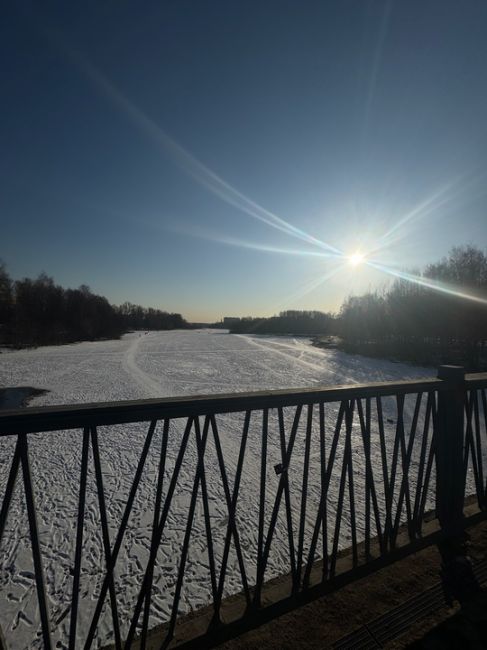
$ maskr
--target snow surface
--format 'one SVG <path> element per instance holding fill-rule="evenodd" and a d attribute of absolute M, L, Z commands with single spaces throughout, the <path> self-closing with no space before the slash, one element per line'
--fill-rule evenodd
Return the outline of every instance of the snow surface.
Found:
<path fill-rule="evenodd" d="M 0 386 L 32 386 L 50 391 L 32 400 L 31 405 L 46 405 L 343 384 L 431 377 L 435 370 L 314 348 L 306 338 L 231 335 L 219 330 L 130 333 L 118 341 L 91 342 L 21 351 L 0 355 Z M 30 435 L 29 446 L 53 636 L 59 648 L 67 647 L 81 456 L 81 431 Z M 42 647 L 26 511 L 20 480 L 17 485 L 0 553 L 0 626 L 14 648 Z M 119 614 L 125 634 L 148 557 L 163 423 L 157 426 L 116 568 L 116 586 Z M 158 556 L 154 579 L 151 625 L 166 621 L 170 612 L 197 457 L 195 438 L 191 435 Z M 111 541 L 113 545 L 148 427 L 145 423 L 98 429 Z M 262 412 L 252 415 L 237 510 L 238 528 L 250 584 L 255 580 L 257 546 L 262 425 Z M 91 620 L 104 571 L 104 556 L 92 458 L 90 453 L 78 633 L 80 646 Z M 202 502 L 198 498 L 180 611 L 198 608 L 212 599 Z M 214 443 L 210 435 L 205 460 L 217 569 L 220 565 L 228 514 Z M 316 407 L 313 411 L 310 469 L 304 543 L 305 559 L 320 497 L 320 458 Z M 232 492 L 243 423 L 243 413 L 216 417 Z M 295 541 L 297 545 L 307 412 L 304 408 L 289 473 Z M 269 414 L 268 455 L 265 522 L 267 527 L 279 479 L 272 467 L 281 460 L 279 431 L 276 413 Z M 289 572 L 289 554 L 283 500 L 265 579 Z M 358 423 L 354 421 L 353 455 L 359 534 L 363 529 L 364 469 L 363 448 Z M 182 420 L 171 424 L 164 482 L 167 491 L 184 426 Z M 343 454 L 343 435 L 337 452 L 336 471 L 331 480 L 328 506 L 331 536 Z M 0 443 L 0 485 L 5 486 L 15 441 L 3 438 Z M 232 544 L 224 593 L 241 590 L 236 553 Z M 113 640 L 108 599 L 99 626 L 97 645 Z M 387 440 L 392 444 L 395 431 L 395 403 L 384 399 Z M 337 404 L 325 407 L 327 455 L 329 450 L 338 408 Z M 340 535 L 340 546 L 350 545 L 350 524 L 346 511 Z M 412 417 L 415 402 L 406 398 L 406 432 Z M 290 432 L 294 409 L 285 409 L 286 439 Z M 379 446 L 375 435 L 372 454 L 379 464 Z M 417 454 L 415 450 L 412 466 L 414 471 Z"/>

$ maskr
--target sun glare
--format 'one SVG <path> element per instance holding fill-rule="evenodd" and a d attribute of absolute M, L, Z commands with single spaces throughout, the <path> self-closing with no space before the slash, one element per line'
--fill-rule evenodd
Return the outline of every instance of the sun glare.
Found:
<path fill-rule="evenodd" d="M 355 267 L 362 263 L 363 262 L 365 258 L 364 254 L 363 254 L 359 252 L 356 252 L 351 255 L 350 255 L 348 259 L 351 266 Z"/>

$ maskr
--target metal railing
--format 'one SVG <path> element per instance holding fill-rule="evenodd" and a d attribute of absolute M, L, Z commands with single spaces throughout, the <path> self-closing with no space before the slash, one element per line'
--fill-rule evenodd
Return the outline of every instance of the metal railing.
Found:
<path fill-rule="evenodd" d="M 242 619 L 252 619 L 261 609 L 266 580 L 287 573 L 289 590 L 283 597 L 296 600 L 320 585 L 331 585 L 340 571 L 340 561 L 346 558 L 346 573 L 353 577 L 359 567 L 376 567 L 379 561 L 393 557 L 397 547 L 413 550 L 438 536 L 425 529 L 425 512 L 437 518 L 439 534 L 455 535 L 469 521 L 464 512 L 465 493 L 475 494 L 479 513 L 487 508 L 486 465 L 487 374 L 464 375 L 463 369 L 443 366 L 436 379 L 319 388 L 27 409 L 0 413 L 1 456 L 4 463 L 10 457 L 0 513 L 0 559 L 4 570 L 2 550 L 17 479 L 21 479 L 32 555 L 38 610 L 38 634 L 45 648 L 53 647 L 61 619 L 65 624 L 63 641 L 70 648 L 93 647 L 107 641 L 99 633 L 100 622 L 109 610 L 112 639 L 116 648 L 145 647 L 155 620 L 153 606 L 170 592 L 171 600 L 164 625 L 158 631 L 159 646 L 166 647 L 173 638 L 195 535 L 204 549 L 207 583 L 194 587 L 210 593 L 212 631 L 222 627 L 221 607 L 227 594 L 238 590 L 245 605 Z M 65 569 L 70 574 L 67 608 L 62 616 L 54 616 L 44 575 L 43 544 L 48 533 L 39 531 L 37 474 L 31 470 L 32 443 L 52 445 L 54 435 L 78 445 L 79 475 L 76 466 L 77 511 L 66 525 L 75 525 L 74 552 Z M 108 516 L 107 495 L 107 473 L 104 467 L 103 437 L 112 430 L 111 446 L 119 439 L 130 445 L 130 433 L 120 424 L 149 423 L 117 524 Z M 120 613 L 120 593 L 124 587 L 117 575 L 124 567 L 123 544 L 133 525 L 129 521 L 139 494 L 149 484 L 155 488 L 147 503 L 150 511 L 149 539 L 129 615 Z M 86 549 L 88 486 L 96 496 L 103 553 L 97 567 L 94 607 L 80 630 L 80 595 Z M 155 584 L 168 575 L 167 561 L 161 562 L 160 549 L 171 531 L 172 509 L 182 502 L 185 518 L 176 547 L 170 588 L 154 593 Z M 225 512 L 224 526 L 215 525 L 215 508 Z M 194 530 L 198 516 L 201 522 L 199 532 Z M 7 643 L 10 630 L 3 627 Z"/>

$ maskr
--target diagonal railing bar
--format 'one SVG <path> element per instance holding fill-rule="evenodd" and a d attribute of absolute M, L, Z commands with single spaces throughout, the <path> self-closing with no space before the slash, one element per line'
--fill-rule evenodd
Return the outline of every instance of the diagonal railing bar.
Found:
<path fill-rule="evenodd" d="M 261 452 L 260 486 L 259 507 L 258 531 L 257 548 L 257 558 L 256 585 L 260 584 L 263 578 L 263 560 L 264 538 L 266 487 L 267 457 L 268 427 L 268 409 L 263 409 L 262 431 Z M 256 588 L 254 594 L 254 605 L 260 606 L 260 589 Z"/>
<path fill-rule="evenodd" d="M 35 575 L 37 594 L 41 623 L 44 647 L 48 650 L 52 647 L 51 643 L 48 611 L 46 599 L 42 560 L 41 556 L 33 488 L 30 469 L 27 434 L 20 434 L 18 438 L 19 442 L 19 449 L 22 468 L 27 510 Z"/>
<path fill-rule="evenodd" d="M 466 480 L 468 469 L 469 453 L 471 458 L 478 503 L 481 508 L 481 498 L 482 488 L 480 483 L 479 470 L 479 466 L 481 463 L 481 458 L 478 456 L 473 436 L 473 429 L 472 425 L 474 401 L 472 396 L 473 390 L 471 393 L 466 395 L 465 404 L 466 425 L 465 438 L 464 472 L 464 482 Z"/>
<path fill-rule="evenodd" d="M 321 489 L 320 498 L 324 503 L 323 513 L 321 514 L 322 528 L 322 581 L 326 576 L 328 568 L 328 542 L 327 537 L 328 533 L 327 512 L 325 493 L 326 473 L 327 469 L 326 460 L 325 418 L 325 413 L 324 404 L 320 401 L 319 408 L 319 424 L 320 446 L 320 465 L 321 469 L 320 478 L 320 487 Z M 308 564 L 314 561 L 314 550 L 312 553 L 310 545 L 310 550 Z M 307 568 L 304 579 L 305 586 L 307 586 L 309 578 Z M 320 516 L 319 508 L 318 510 L 318 516 Z"/>
<path fill-rule="evenodd" d="M 381 553 L 385 552 L 380 515 L 371 458 L 371 402 L 370 398 L 365 398 L 365 419 L 363 412 L 362 399 L 357 399 L 357 412 L 358 412 L 365 458 L 365 490 L 366 496 L 365 505 L 366 509 L 365 516 L 365 553 L 366 557 L 370 557 L 371 533 L 371 501 L 374 514 L 376 533 L 379 543 Z"/>
<path fill-rule="evenodd" d="M 158 475 L 155 499 L 152 528 L 151 541 L 151 546 L 153 545 L 160 514 L 165 466 L 166 460 L 170 419 L 166 418 L 164 421 L 161 441 L 161 445 L 159 459 Z M 149 586 L 145 602 L 142 627 L 140 639 L 140 646 L 141 650 L 145 650 L 147 641 L 147 635 L 149 623 L 151 597 L 154 567 L 152 566 L 148 577 Z"/>
<path fill-rule="evenodd" d="M 209 507 L 209 501 L 206 480 L 206 476 L 204 458 L 201 458 L 201 464 L 200 483 L 203 506 L 203 510 L 205 526 L 210 577 L 212 598 L 214 603 L 217 593 L 217 583 L 215 561 Z M 199 418 L 195 420 L 195 431 L 198 441 L 201 437 Z"/>
<path fill-rule="evenodd" d="M 262 566 L 261 572 L 255 587 L 256 596 L 255 597 L 255 602 L 260 602 L 260 598 L 263 580 L 268 559 L 272 540 L 276 524 L 285 483 L 285 477 L 281 474 L 275 499 L 264 547 Z M 302 410 L 302 405 L 298 405 L 295 412 L 294 419 L 286 452 L 285 467 L 289 469 L 292 453 L 294 446 Z"/>
<path fill-rule="evenodd" d="M 411 540 L 414 536 L 414 532 L 409 483 L 409 474 L 414 443 L 419 415 L 423 394 L 421 392 L 417 394 L 414 412 L 410 430 L 407 448 L 406 448 L 404 432 L 404 422 L 401 423 L 402 431 L 401 444 L 402 478 L 395 519 L 392 532 L 393 545 L 395 546 L 399 529 L 402 511 L 403 502 L 406 501 L 406 512 L 408 531 Z"/>
<path fill-rule="evenodd" d="M 92 620 L 87 638 L 87 647 L 89 647 L 93 640 L 100 615 L 104 606 L 107 590 L 110 589 L 110 598 L 112 599 L 111 594 L 115 567 L 116 563 L 137 491 L 143 471 L 157 422 L 154 420 L 150 424 L 129 494 L 115 542 L 112 550 L 108 547 L 107 563 L 106 572 L 100 593 Z M 99 454 L 96 430 L 95 429 L 96 451 L 94 445 L 93 450 L 95 462 L 95 470 L 98 486 L 98 475 L 100 480 L 98 489 L 104 504 L 104 497 L 103 486 L 101 476 L 101 465 L 97 471 L 97 462 L 99 465 Z M 102 504 L 100 500 L 100 511 L 102 508 Z M 109 538 L 107 534 L 108 545 L 109 543 Z M 103 518 L 102 520 L 102 531 L 103 529 Z M 108 534 L 108 526 L 106 528 Z M 104 516 L 106 520 L 106 514 Z"/>
<path fill-rule="evenodd" d="M 130 648 L 134 639 L 136 627 L 138 622 L 143 604 L 149 593 L 151 586 L 151 578 L 159 547 L 179 475 L 181 467 L 187 447 L 189 437 L 194 421 L 195 417 L 189 417 L 187 421 L 174 467 L 173 472 L 157 529 L 156 533 L 153 537 L 148 561 L 141 588 L 138 595 L 125 645 L 126 649 Z"/>
<path fill-rule="evenodd" d="M 76 634 L 80 584 L 80 577 L 82 557 L 83 532 L 84 522 L 86 492 L 88 465 L 88 459 L 90 439 L 89 427 L 84 427 L 83 436 L 80 476 L 80 486 L 78 504 L 77 527 L 73 583 L 70 624 L 69 637 L 69 650 L 75 650 L 76 642 Z"/>
<path fill-rule="evenodd" d="M 374 473 L 372 465 L 371 453 L 372 431 L 371 425 L 372 413 L 372 406 L 370 398 L 366 398 L 366 427 L 368 443 L 368 461 L 369 481 L 370 491 L 374 513 L 376 532 L 379 542 L 380 552 L 384 553 L 385 551 L 383 530 L 382 528 L 375 481 Z M 370 538 L 369 540 L 369 554 L 370 552 Z"/>
<path fill-rule="evenodd" d="M 379 433 L 379 437 L 381 456 L 382 473 L 384 489 L 384 493 L 385 509 L 383 531 L 383 536 L 385 552 L 389 549 L 388 541 L 388 530 L 387 526 L 388 522 L 388 497 L 390 490 L 389 471 L 387 459 L 387 452 L 385 436 L 384 419 L 382 404 L 382 398 L 377 395 L 376 400 L 377 421 Z"/>
<path fill-rule="evenodd" d="M 357 399 L 357 408 L 361 428 L 362 438 L 365 456 L 366 470 L 365 485 L 366 499 L 365 504 L 366 508 L 365 553 L 366 557 L 370 557 L 371 517 L 371 500 L 376 520 L 376 527 L 381 551 L 383 542 L 382 533 L 378 512 L 376 495 L 371 463 L 371 407 L 370 398 L 365 398 L 365 421 L 363 416 L 362 399 Z"/>
<path fill-rule="evenodd" d="M 335 575 L 339 541 L 339 536 L 341 525 L 343 509 L 346 482 L 349 456 L 349 448 L 351 441 L 351 419 L 353 416 L 352 407 L 353 409 L 353 399 L 351 404 L 348 400 L 345 404 L 345 431 L 346 429 L 344 451 L 342 462 L 339 490 L 335 519 L 335 525 L 330 566 L 330 577 L 334 577 Z"/>
<path fill-rule="evenodd" d="M 356 400 L 352 400 L 350 410 L 349 421 L 347 424 L 347 436 L 349 440 L 348 449 L 348 482 L 350 510 L 350 520 L 352 544 L 352 548 L 353 566 L 356 567 L 358 563 L 357 533 L 354 482 L 352 439 L 353 415 L 354 405 Z"/>
<path fill-rule="evenodd" d="M 95 472 L 95 478 L 98 496 L 102 534 L 102 538 L 105 556 L 106 568 L 106 578 L 108 585 L 112 615 L 115 640 L 115 645 L 117 650 L 121 650 L 121 639 L 116 595 L 113 572 L 110 571 L 111 550 L 110 549 L 110 540 L 103 482 L 103 477 L 99 452 L 97 426 L 92 426 L 90 430 L 91 434 L 91 442 Z M 96 623 L 93 622 L 86 640 L 85 648 L 89 648 L 93 640 L 96 629 Z M 105 601 L 100 597 L 98 603 L 101 603 L 100 612 Z M 95 619 L 98 609 L 98 605 L 95 611 Z"/>
<path fill-rule="evenodd" d="M 296 569 L 297 575 L 297 587 L 300 588 L 303 559 L 307 500 L 308 480 L 310 459 L 311 437 L 313 414 L 313 404 L 307 405 L 307 416 L 305 440 L 305 452 L 304 456 L 303 469 L 301 493 L 301 506 L 297 558 L 297 565 Z"/>
<path fill-rule="evenodd" d="M 214 617 L 212 623 L 216 624 L 220 622 L 220 611 L 226 573 L 232 535 L 238 540 L 238 533 L 235 518 L 242 472 L 250 422 L 251 415 L 251 411 L 246 411 L 237 465 L 231 502 L 229 509 L 229 513 L 220 573 L 217 594 L 214 604 Z M 251 602 L 246 572 L 241 570 L 241 579 L 248 608 Z"/>
<path fill-rule="evenodd" d="M 464 450 L 463 459 L 463 477 L 465 482 L 467 477 L 471 451 L 471 436 L 468 434 L 471 429 L 471 421 L 470 404 L 469 394 L 467 393 L 465 400 L 464 410 L 465 422 Z M 472 455 L 472 464 L 474 467 L 474 473 L 476 470 L 476 461 L 474 464 L 474 458 Z"/>
<path fill-rule="evenodd" d="M 200 484 L 204 469 L 204 457 L 208 436 L 210 416 L 205 416 L 205 420 L 203 428 L 203 434 L 201 435 L 199 424 L 199 418 L 195 418 L 195 432 L 198 456 L 198 461 L 194 479 L 185 534 L 182 549 L 172 608 L 166 636 L 161 646 L 162 649 L 166 649 L 173 637 L 175 628 L 184 575 L 193 523 L 195 508 Z"/>
<path fill-rule="evenodd" d="M 414 435 L 414 431 L 410 428 L 408 443 L 406 447 L 406 437 L 404 419 L 404 407 L 405 403 L 403 398 L 402 405 L 398 418 L 398 427 L 400 434 L 400 447 L 401 473 L 402 477 L 399 489 L 399 493 L 398 504 L 396 508 L 396 518 L 399 523 L 402 509 L 402 503 L 405 502 L 406 510 L 406 519 L 409 531 L 410 530 L 411 514 L 411 509 L 409 483 L 409 475 L 408 450 L 412 450 L 412 444 L 414 440 L 410 437 Z M 392 533 L 394 547 L 396 542 L 396 527 L 394 522 Z M 401 498 L 401 493 L 404 487 L 404 491 Z"/>
<path fill-rule="evenodd" d="M 483 488 L 484 480 L 483 476 L 482 451 L 482 446 L 480 430 L 480 417 L 479 410 L 478 397 L 477 390 L 472 390 L 471 393 L 473 399 L 474 405 L 474 415 L 475 435 L 476 439 L 478 463 L 479 485 L 479 492 L 480 500 L 483 501 Z M 482 503 L 480 503 L 480 507 L 482 507 Z"/>
<path fill-rule="evenodd" d="M 283 408 L 279 407 L 278 412 L 279 437 L 280 441 L 281 465 L 280 471 L 283 475 L 284 481 L 284 492 L 285 500 L 286 520 L 288 539 L 289 553 L 293 590 L 297 589 L 299 582 L 296 571 L 296 563 L 294 543 L 294 533 L 292 519 L 292 512 L 288 471 L 285 465 L 286 459 L 286 439 Z"/>
<path fill-rule="evenodd" d="M 390 484 L 391 498 L 390 517 L 389 540 L 390 548 L 394 550 L 396 542 L 396 530 L 395 523 L 400 520 L 402 507 L 402 503 L 400 503 L 400 498 L 395 498 L 396 482 L 399 466 L 401 470 L 401 480 L 399 488 L 399 494 L 404 481 L 408 479 L 405 473 L 406 453 L 404 423 L 404 405 L 405 401 L 404 396 L 396 396 L 396 410 L 397 414 L 395 436 L 395 440 Z M 396 512 L 394 517 L 393 509 L 394 503 L 396 506 Z M 405 519 L 409 521 L 407 514 Z"/>
<path fill-rule="evenodd" d="M 468 419 L 470 423 L 470 428 L 472 451 L 472 456 L 476 455 L 477 465 L 477 470 L 475 475 L 478 504 L 481 509 L 484 507 L 484 487 L 482 453 L 482 445 L 480 431 L 480 418 L 478 401 L 477 390 L 471 390 L 469 396 L 467 393 L 467 399 L 470 404 Z"/>
<path fill-rule="evenodd" d="M 425 511 L 428 492 L 430 484 L 430 479 L 434 461 L 436 456 L 436 440 L 438 433 L 438 418 L 436 401 L 434 395 L 432 397 L 432 409 L 431 414 L 433 426 L 432 427 L 432 433 L 425 473 L 424 478 L 424 482 L 422 485 L 422 494 L 420 506 L 418 514 L 418 519 L 421 523 L 423 519 Z"/>
<path fill-rule="evenodd" d="M 487 391 L 481 389 L 480 391 L 482 402 L 482 407 L 484 418 L 484 431 L 487 432 Z M 483 486 L 484 493 L 484 502 L 486 508 L 487 506 L 487 477 L 486 481 Z"/>
<path fill-rule="evenodd" d="M 416 482 L 416 492 L 413 510 L 414 531 L 415 535 L 419 534 L 421 524 L 419 514 L 423 488 L 423 482 L 426 460 L 428 437 L 430 429 L 430 422 L 432 418 L 433 398 L 432 393 L 428 393 L 425 415 L 422 430 L 421 446 L 418 466 L 418 470 Z"/>
<path fill-rule="evenodd" d="M 20 454 L 21 447 L 20 446 L 20 436 L 17 436 L 17 440 L 12 460 L 6 487 L 5 493 L 2 504 L 2 507 L 0 511 L 0 546 L 2 541 L 8 513 L 15 486 L 17 476 L 20 464 L 21 455 Z"/>
<path fill-rule="evenodd" d="M 350 522 L 352 546 L 353 567 L 357 566 L 358 562 L 357 536 L 356 529 L 356 517 L 355 498 L 353 474 L 353 460 L 352 437 L 354 412 L 356 401 L 351 399 L 349 411 L 346 415 L 346 442 L 348 438 L 345 451 L 348 480 L 348 488 L 350 512 Z"/>
<path fill-rule="evenodd" d="M 241 548 L 240 539 L 236 523 L 235 516 L 242 465 L 237 472 L 234 482 L 233 496 L 231 495 L 229 485 L 219 433 L 215 417 L 210 415 L 210 423 L 213 435 L 225 497 L 228 513 L 228 523 L 227 528 L 234 540 L 234 544 L 238 562 L 242 584 L 248 607 L 251 600 L 244 560 Z M 239 455 L 239 463 L 241 457 L 243 461 L 250 419 L 250 415 L 245 414 L 244 431 L 241 442 L 241 452 Z M 222 574 L 224 577 L 223 566 L 222 562 L 220 573 L 220 581 L 223 590 Z M 218 594 L 222 593 L 218 587 Z M 228 551 L 226 560 L 228 562 Z"/>
<path fill-rule="evenodd" d="M 365 531 L 364 535 L 365 553 L 367 557 L 370 555 L 370 529 L 371 509 L 370 505 L 371 495 L 370 475 L 369 471 L 370 459 L 370 419 L 366 417 L 369 413 L 368 407 L 369 405 L 366 401 L 366 416 L 364 420 L 362 400 L 358 399 L 357 402 L 357 411 L 358 413 L 364 451 L 365 463 Z"/>
<path fill-rule="evenodd" d="M 415 408 L 409 434 L 406 458 L 407 465 L 406 478 L 405 487 L 406 485 L 405 495 L 409 509 L 408 508 L 409 531 L 411 538 L 414 536 L 413 517 L 413 506 L 411 496 L 410 481 L 409 481 L 411 465 L 414 447 L 417 435 L 420 412 L 423 402 L 423 392 L 421 391 L 416 395 Z"/>
<path fill-rule="evenodd" d="M 343 400 L 340 405 L 336 423 L 325 476 L 325 483 L 322 487 L 320 498 L 320 502 L 313 532 L 304 580 L 304 584 L 308 584 L 315 555 L 319 532 L 324 517 L 327 511 L 327 505 L 328 491 L 336 456 L 336 452 L 338 447 L 339 437 L 341 431 L 344 415 L 346 411 L 346 404 Z M 325 544 L 328 544 L 326 539 Z"/>
<path fill-rule="evenodd" d="M 394 548 L 393 531 L 393 508 L 396 476 L 399 459 L 399 452 L 402 429 L 401 425 L 402 419 L 402 414 L 404 406 L 404 395 L 396 395 L 396 409 L 397 415 L 393 451 L 390 469 L 390 473 L 388 487 L 388 491 L 386 495 L 386 509 L 385 530 L 384 535 L 386 542 L 391 550 Z"/>

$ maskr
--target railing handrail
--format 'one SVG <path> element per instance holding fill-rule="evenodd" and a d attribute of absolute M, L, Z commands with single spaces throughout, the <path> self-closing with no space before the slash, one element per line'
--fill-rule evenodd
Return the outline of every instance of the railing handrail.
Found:
<path fill-rule="evenodd" d="M 402 394 L 447 390 L 449 382 L 438 378 L 424 378 L 417 380 L 340 385 L 314 388 L 288 389 L 205 395 L 198 395 L 125 401 L 32 407 L 25 409 L 13 409 L 0 412 L 0 436 L 14 435 L 22 433 L 36 433 L 83 428 L 96 422 L 97 425 L 109 425 L 197 416 L 311 404 L 319 402 L 323 403 L 347 400 L 391 396 Z M 465 376 L 466 388 L 470 389 L 487 386 L 487 373 L 473 373 Z"/>

